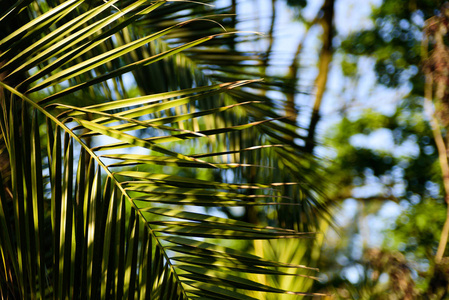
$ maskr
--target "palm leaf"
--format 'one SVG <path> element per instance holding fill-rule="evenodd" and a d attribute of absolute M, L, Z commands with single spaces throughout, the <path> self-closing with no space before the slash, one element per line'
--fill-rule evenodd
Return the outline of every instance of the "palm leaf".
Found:
<path fill-rule="evenodd" d="M 228 92 L 225 99 L 229 103 L 241 103 L 253 98 L 258 102 L 247 105 L 237 114 L 226 114 L 222 117 L 208 119 L 208 123 L 213 124 L 218 127 L 227 127 L 231 123 L 258 121 L 277 118 L 277 122 L 268 122 L 254 128 L 253 133 L 236 132 L 226 136 L 226 142 L 235 150 L 263 144 L 282 144 L 289 147 L 285 149 L 278 149 L 257 153 L 261 160 L 269 161 L 270 166 L 277 166 L 273 172 L 257 172 L 249 168 L 236 171 L 233 175 L 247 181 L 257 181 L 271 176 L 288 181 L 303 182 L 300 186 L 285 189 L 283 194 L 288 194 L 292 202 L 300 205 L 288 209 L 278 208 L 278 224 L 301 230 L 309 230 L 318 228 L 322 218 L 328 219 L 328 203 L 324 194 L 326 184 L 318 184 L 325 181 L 321 172 L 321 167 L 312 156 L 304 152 L 304 146 L 307 134 L 297 134 L 306 131 L 296 125 L 295 121 L 282 117 L 285 113 L 286 102 L 269 96 L 266 92 L 271 91 L 287 94 L 296 93 L 294 83 L 285 78 L 265 75 L 263 66 L 266 58 L 263 54 L 250 52 L 245 48 L 239 49 L 240 42 L 244 43 L 248 41 L 231 35 L 223 35 L 218 39 L 214 39 L 198 47 L 188 49 L 170 59 L 170 66 L 153 66 L 162 78 L 178 78 L 177 82 L 170 80 L 167 88 L 177 88 L 187 86 L 192 82 L 209 82 L 218 83 L 263 77 L 264 80 L 252 85 L 250 89 L 235 89 Z M 163 13 L 138 21 L 142 28 L 150 28 L 161 29 L 160 24 L 175 25 L 177 20 L 187 17 L 196 17 L 203 11 L 213 12 L 215 20 L 226 22 L 230 19 L 228 14 L 233 8 L 201 9 L 190 3 L 188 12 L 182 13 L 172 8 L 170 14 Z M 165 50 L 198 37 L 202 29 L 220 30 L 210 24 L 190 23 L 182 28 L 182 33 L 175 32 L 169 34 L 162 40 L 158 40 L 150 50 L 156 52 Z M 242 153 L 237 152 L 233 160 L 250 164 L 254 154 Z M 151 71 L 143 69 L 134 73 L 138 82 L 150 76 Z M 156 79 L 154 85 L 147 85 L 143 88 L 147 91 L 159 89 L 164 83 Z M 198 108 L 205 109 L 211 108 L 207 102 L 198 103 Z M 188 128 L 194 128 L 195 124 Z"/>
<path fill-rule="evenodd" d="M 189 177 L 183 170 L 204 168 L 214 170 L 236 167 L 234 161 L 223 161 L 223 152 L 245 153 L 223 142 L 204 157 L 202 140 L 226 141 L 226 136 L 238 132 L 244 132 L 274 121 L 262 119 L 251 122 L 246 118 L 237 118 L 240 122 L 225 126 L 212 120 L 225 120 L 226 113 L 236 113 L 243 105 L 225 104 L 226 93 L 239 86 L 253 81 L 247 80 L 201 87 L 197 84 L 190 84 L 190 89 L 131 97 L 125 95 L 123 80 L 125 75 L 173 58 L 178 53 L 211 40 L 214 36 L 208 35 L 132 61 L 128 61 L 138 49 L 177 29 L 186 22 L 161 29 L 147 36 L 120 44 L 113 40 L 129 38 L 130 24 L 155 11 L 164 1 L 148 4 L 144 1 L 121 3 L 111 1 L 99 4 L 69 1 L 52 8 L 53 2 L 43 6 L 43 12 L 29 22 L 24 17 L 22 26 L 8 30 L 8 35 L 1 39 L 0 53 L 2 78 L 0 82 L 2 143 L 6 149 L 11 173 L 0 189 L 1 257 L 0 273 L 2 297 L 94 299 L 101 298 L 184 299 L 249 299 L 251 291 L 305 295 L 298 291 L 290 292 L 248 279 L 247 274 L 256 273 L 281 277 L 286 272 L 276 271 L 277 267 L 293 268 L 310 272 L 307 268 L 270 261 L 236 250 L 211 244 L 207 240 L 223 243 L 227 239 L 237 240 L 274 239 L 313 237 L 312 233 L 274 227 L 264 227 L 236 220 L 207 216 L 202 209 L 206 203 L 213 207 L 228 206 L 267 205 L 261 199 L 270 199 L 271 204 L 280 204 L 284 185 L 267 182 L 258 184 L 228 183 Z M 138 164 L 139 170 L 115 170 L 117 164 L 107 165 L 105 158 L 121 160 L 122 165 Z M 17 4 L 0 19 L 0 26 L 7 26 L 6 20 L 19 12 Z M 161 165 L 171 168 L 172 175 L 157 173 Z M 104 104 L 82 105 L 82 98 L 91 98 L 95 102 Z M 203 111 L 181 114 L 175 112 L 198 108 Z M 255 164 L 242 163 L 237 168 L 256 168 Z M 190 121 L 197 125 L 182 129 L 181 123 Z M 207 100 L 207 109 L 198 104 Z M 222 157 L 218 163 L 210 157 Z M 114 150 L 113 154 L 101 153 L 107 150 Z M 121 141 L 116 144 L 105 137 Z"/>

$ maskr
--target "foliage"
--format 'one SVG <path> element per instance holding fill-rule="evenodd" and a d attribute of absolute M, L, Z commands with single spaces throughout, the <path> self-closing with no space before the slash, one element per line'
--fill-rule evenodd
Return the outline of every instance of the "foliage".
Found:
<path fill-rule="evenodd" d="M 342 187 L 337 197 L 341 199 L 354 199 L 358 201 L 358 229 L 344 228 L 344 246 L 338 244 L 340 267 L 330 267 L 331 274 L 327 286 L 328 290 L 335 288 L 341 297 L 345 298 L 341 292 L 354 290 L 365 291 L 355 297 L 385 297 L 409 299 L 420 296 L 442 299 L 447 291 L 447 283 L 444 275 L 445 262 L 435 264 L 435 255 L 445 219 L 444 188 L 435 136 L 429 124 L 429 115 L 423 115 L 424 74 L 419 71 L 423 63 L 421 53 L 425 20 L 444 12 L 435 1 L 384 1 L 372 14 L 373 26 L 368 29 L 356 31 L 343 41 L 339 50 L 346 55 L 342 65 L 344 74 L 356 80 L 359 75 L 357 68 L 358 59 L 368 57 L 374 62 L 378 83 L 389 88 L 406 88 L 410 91 L 398 104 L 394 112 L 388 115 L 374 110 L 351 119 L 345 118 L 328 135 L 326 141 L 334 145 L 336 165 L 333 169 Z M 380 249 L 369 249 L 367 232 L 363 228 L 374 217 L 380 222 L 388 222 L 390 227 L 383 233 L 383 244 Z M 395 222 L 384 219 L 379 215 L 379 211 L 386 212 L 390 201 L 396 202 L 402 211 Z M 390 272 L 388 264 L 392 259 L 399 262 L 412 273 L 404 273 L 398 277 Z M 338 270 L 351 269 L 358 277 L 350 282 Z M 362 251 L 350 251 L 356 239 L 365 241 Z M 398 279 L 405 282 L 402 289 L 393 286 Z M 437 105 L 437 115 L 441 115 L 441 107 Z M 370 135 L 377 143 L 368 143 Z M 370 195 L 364 193 L 371 184 Z M 382 255 L 372 256 L 373 251 Z M 447 134 L 443 128 L 442 135 Z M 410 291 L 407 297 L 406 289 Z"/>
<path fill-rule="evenodd" d="M 389 116 L 380 114 L 372 110 L 367 110 L 355 119 L 343 118 L 340 123 L 328 132 L 324 143 L 330 148 L 334 150 L 334 163 L 330 168 L 340 186 L 346 186 L 350 190 L 337 195 L 342 199 L 354 196 L 350 192 L 355 188 L 365 186 L 369 180 L 373 180 L 385 186 L 371 197 L 380 200 L 390 200 L 398 203 L 403 200 L 408 201 L 438 195 L 438 191 L 432 190 L 429 185 L 436 182 L 441 182 L 438 176 L 438 167 L 435 163 L 437 156 L 435 145 L 431 137 L 431 131 L 427 122 L 423 117 L 419 105 L 414 109 L 407 99 L 403 105 L 397 107 L 395 113 Z M 377 134 L 377 143 L 371 146 L 367 141 Z M 402 188 L 402 182 L 408 183 Z M 408 114 L 403 114 L 406 108 Z"/>
<path fill-rule="evenodd" d="M 313 184 L 321 176 L 312 157 L 290 138 L 302 139 L 291 120 L 281 118 L 282 106 L 258 91 L 269 89 L 289 90 L 278 78 L 269 78 L 264 83 L 253 79 L 254 72 L 241 73 L 245 64 L 259 58 L 236 51 L 230 33 L 218 33 L 214 18 L 199 17 L 205 12 L 194 3 L 176 3 L 136 1 L 87 2 L 74 0 L 62 2 L 40 1 L 4 2 L 0 6 L 9 7 L 0 18 L 0 24 L 5 30 L 0 38 L 1 151 L 3 184 L 0 193 L 1 250 L 0 281 L 2 298 L 57 298 L 86 299 L 92 298 L 193 299 L 252 299 L 258 292 L 297 295 L 308 294 L 301 291 L 289 291 L 249 279 L 254 273 L 269 277 L 298 275 L 311 279 L 316 269 L 266 259 L 226 246 L 227 239 L 246 241 L 313 237 L 313 233 L 296 231 L 316 228 L 320 216 L 325 215 L 325 204 L 319 201 L 321 190 Z M 233 207 L 243 207 L 271 225 L 257 224 L 249 216 L 242 220 L 210 216 L 205 209 L 214 208 L 229 213 Z M 234 183 L 227 182 L 229 170 L 233 170 Z M 215 26 L 195 27 L 197 21 Z M 278 209 L 287 204 L 289 209 Z"/>
<path fill-rule="evenodd" d="M 421 44 L 424 21 L 434 16 L 443 3 L 440 1 L 384 1 L 379 7 L 374 9 L 371 17 L 374 24 L 373 28 L 356 32 L 343 41 L 341 47 L 348 54 L 359 56 L 369 56 L 375 59 L 376 62 L 375 69 L 379 83 L 391 87 L 398 87 L 408 80 L 412 81 L 416 95 L 423 96 L 423 86 L 422 73 L 417 72 L 421 63 Z"/>

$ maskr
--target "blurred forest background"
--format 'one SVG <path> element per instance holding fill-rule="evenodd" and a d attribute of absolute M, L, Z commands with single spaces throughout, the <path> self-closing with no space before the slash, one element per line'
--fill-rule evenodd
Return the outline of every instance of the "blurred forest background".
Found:
<path fill-rule="evenodd" d="M 312 291 L 331 293 L 333 299 L 443 299 L 449 296 L 449 261 L 447 257 L 447 213 L 445 197 L 448 193 L 447 174 L 448 78 L 449 55 L 446 45 L 449 10 L 444 1 L 363 1 L 341 0 L 309 1 L 303 0 L 233 1 L 231 5 L 237 14 L 237 29 L 254 30 L 266 33 L 257 43 L 239 45 L 245 49 L 250 46 L 254 52 L 266 53 L 261 67 L 268 76 L 285 77 L 296 85 L 299 94 L 286 94 L 285 113 L 302 128 L 305 137 L 303 145 L 306 152 L 316 154 L 325 170 L 327 197 L 326 203 L 330 205 L 331 222 L 321 221 L 319 227 L 322 237 L 316 240 L 311 255 L 306 255 L 303 242 L 291 253 L 278 251 L 283 258 L 319 266 L 322 280 L 309 287 Z M 273 247 L 264 247 L 265 252 L 273 251 Z"/>

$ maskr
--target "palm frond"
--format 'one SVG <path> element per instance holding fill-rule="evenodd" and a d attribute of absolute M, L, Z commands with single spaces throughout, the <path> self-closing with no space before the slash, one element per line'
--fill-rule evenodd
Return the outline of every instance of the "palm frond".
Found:
<path fill-rule="evenodd" d="M 127 60 L 146 45 L 189 22 L 181 22 L 143 37 L 118 44 L 113 40 L 129 36 L 130 24 L 157 10 L 165 1 L 149 4 L 145 1 L 122 3 L 111 1 L 104 3 L 67 1 L 53 8 L 49 1 L 29 23 L 26 17 L 22 26 L 10 29 L 0 43 L 1 141 L 5 148 L 11 174 L 4 179 L 0 193 L 1 253 L 0 280 L 2 297 L 94 299 L 103 298 L 182 299 L 251 299 L 251 291 L 308 295 L 299 291 L 287 291 L 248 279 L 247 274 L 255 273 L 270 276 L 288 276 L 277 268 L 300 269 L 304 277 L 315 271 L 302 266 L 279 263 L 211 243 L 233 240 L 312 238 L 314 233 L 274 227 L 266 227 L 230 219 L 209 216 L 203 207 L 228 207 L 282 205 L 284 187 L 293 185 L 273 182 L 248 183 L 240 182 L 230 183 L 191 177 L 187 170 L 209 170 L 259 168 L 257 163 L 230 161 L 227 154 L 249 153 L 245 147 L 230 146 L 229 135 L 243 133 L 276 121 L 261 118 L 252 120 L 237 117 L 232 125 L 225 118 L 226 114 L 241 114 L 242 107 L 252 105 L 251 99 L 226 105 L 226 98 L 234 88 L 254 82 L 247 80 L 203 86 L 191 82 L 188 89 L 126 97 L 123 81 L 126 75 L 175 57 L 180 52 L 211 40 L 215 35 L 208 35 L 132 61 Z M 0 26 L 8 26 L 5 22 L 23 6 L 16 5 L 0 19 Z M 251 144 L 252 150 L 272 149 Z M 122 166 L 137 166 L 132 171 Z M 208 108 L 199 105 L 208 102 Z"/>
<path fill-rule="evenodd" d="M 248 181 L 256 181 L 271 175 L 275 178 L 282 178 L 287 181 L 295 181 L 303 183 L 295 188 L 289 188 L 284 190 L 290 197 L 292 202 L 301 204 L 287 210 L 279 208 L 277 224 L 300 230 L 315 230 L 319 225 L 322 218 L 329 219 L 328 207 L 331 203 L 327 202 L 325 195 L 325 179 L 321 173 L 321 166 L 312 155 L 307 154 L 303 146 L 306 144 L 307 134 L 299 134 L 306 131 L 296 124 L 296 120 L 282 118 L 285 114 L 286 101 L 271 96 L 267 91 L 275 91 L 277 95 L 296 93 L 295 83 L 286 78 L 267 76 L 264 71 L 264 62 L 266 58 L 263 53 L 250 52 L 246 49 L 239 50 L 239 44 L 247 42 L 247 39 L 240 39 L 232 35 L 223 35 L 197 47 L 188 49 L 170 59 L 168 66 L 154 66 L 162 78 L 176 78 L 167 88 L 187 87 L 191 82 L 204 83 L 219 83 L 246 80 L 254 78 L 264 78 L 264 80 L 251 85 L 251 88 L 232 89 L 225 97 L 226 103 L 243 103 L 250 99 L 258 101 L 248 105 L 238 114 L 225 114 L 223 118 L 209 118 L 208 122 L 219 127 L 226 127 L 229 123 L 259 121 L 270 118 L 278 120 L 274 122 L 268 122 L 256 127 L 251 135 L 238 132 L 226 136 L 226 143 L 236 148 L 247 147 L 263 144 L 282 144 L 289 147 L 258 153 L 261 160 L 268 161 L 271 166 L 276 166 L 275 170 L 269 174 L 248 169 L 236 171 L 234 175 Z M 191 5 L 187 13 L 179 13 L 172 9 L 171 14 L 156 14 L 155 18 L 144 18 L 138 22 L 144 28 L 161 29 L 159 24 L 176 24 L 177 18 L 196 17 L 200 13 L 206 11 L 213 13 L 213 19 L 227 24 L 230 19 L 228 14 L 233 8 L 221 8 L 213 9 L 206 7 L 202 10 Z M 182 28 L 182 34 L 174 32 L 159 40 L 149 50 L 155 53 L 161 52 L 198 37 L 199 27 L 219 32 L 220 28 L 214 27 L 212 23 L 206 24 L 193 22 Z M 245 154 L 234 155 L 236 161 L 251 163 L 252 157 Z M 142 69 L 135 73 L 137 81 L 148 76 L 149 70 Z M 146 92 L 157 89 L 164 84 L 156 79 L 154 82 L 156 86 L 147 85 Z M 202 102 L 197 105 L 201 110 L 210 108 L 208 102 Z"/>

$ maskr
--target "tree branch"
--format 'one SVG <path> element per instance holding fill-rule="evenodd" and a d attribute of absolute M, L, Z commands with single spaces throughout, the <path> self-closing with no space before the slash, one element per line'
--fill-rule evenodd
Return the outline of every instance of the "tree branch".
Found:
<path fill-rule="evenodd" d="M 305 150 L 312 154 L 315 144 L 314 140 L 315 136 L 316 127 L 320 118 L 320 114 L 319 113 L 323 97 L 327 82 L 330 64 L 332 60 L 333 52 L 332 41 L 334 34 L 333 26 L 334 10 L 334 4 L 335 0 L 326 0 L 321 10 L 323 12 L 323 16 L 320 23 L 321 23 L 323 30 L 323 45 L 320 53 L 320 57 L 318 67 L 319 72 L 315 80 L 316 90 L 315 100 L 308 131 L 308 137 L 306 140 Z"/>
<path fill-rule="evenodd" d="M 433 87 L 434 83 L 433 76 L 433 69 L 430 65 L 425 70 L 426 79 L 424 92 L 425 94 L 425 103 L 424 101 L 425 110 L 428 115 L 432 130 L 433 135 L 438 152 L 440 165 L 443 179 L 443 184 L 445 191 L 445 200 L 447 205 L 449 206 L 449 166 L 445 142 L 441 133 L 441 129 L 433 108 Z M 448 239 L 449 231 L 449 211 L 448 206 L 446 218 L 441 234 L 440 240 L 437 252 L 435 256 L 435 261 L 437 264 L 441 262 L 444 254 Z M 442 30 L 436 30 L 434 34 L 437 42 L 435 48 L 441 47 L 445 47 L 442 37 Z M 422 48 L 422 55 L 423 59 L 427 60 L 428 54 L 428 38 L 424 36 Z M 437 84 L 437 96 L 440 101 L 443 94 L 441 91 L 441 85 Z"/>

